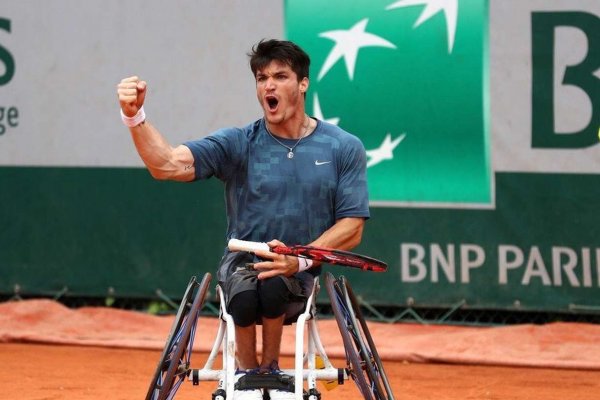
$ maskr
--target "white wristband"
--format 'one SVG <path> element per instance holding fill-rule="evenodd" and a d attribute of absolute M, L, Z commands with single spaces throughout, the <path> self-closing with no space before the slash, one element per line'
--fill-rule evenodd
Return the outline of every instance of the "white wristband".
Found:
<path fill-rule="evenodd" d="M 299 266 L 299 272 L 305 271 L 306 270 L 312 267 L 313 263 L 313 260 L 300 257 L 298 258 Z"/>
<path fill-rule="evenodd" d="M 143 105 L 133 117 L 128 117 L 124 114 L 122 109 L 120 110 L 121 118 L 124 124 L 129 127 L 131 128 L 137 126 L 143 122 L 144 122 L 146 118 Z"/>

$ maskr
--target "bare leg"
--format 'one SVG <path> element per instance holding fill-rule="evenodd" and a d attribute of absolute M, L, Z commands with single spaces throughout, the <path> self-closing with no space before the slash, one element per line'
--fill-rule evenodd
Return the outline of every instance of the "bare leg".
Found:
<path fill-rule="evenodd" d="M 280 316 L 282 317 L 272 318 L 273 319 L 262 317 L 263 331 L 263 348 L 262 361 L 260 365 L 261 368 L 268 368 L 273 361 L 278 361 L 280 353 L 280 349 L 283 327 L 284 319 L 285 315 Z"/>
<path fill-rule="evenodd" d="M 238 368 L 242 369 L 253 369 L 259 366 L 258 365 L 256 350 L 256 324 L 245 327 L 235 326 L 236 344 Z"/>

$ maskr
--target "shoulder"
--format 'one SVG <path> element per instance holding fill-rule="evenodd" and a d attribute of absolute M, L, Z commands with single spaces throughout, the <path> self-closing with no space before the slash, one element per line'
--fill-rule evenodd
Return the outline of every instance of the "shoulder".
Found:
<path fill-rule="evenodd" d="M 321 120 L 318 120 L 317 130 L 320 137 L 325 141 L 329 141 L 337 147 L 344 150 L 365 151 L 362 141 L 356 136 L 350 133 L 338 126 Z"/>
<path fill-rule="evenodd" d="M 259 120 L 242 127 L 227 127 L 221 128 L 210 133 L 206 136 L 198 139 L 183 143 L 189 147 L 202 147 L 218 149 L 235 152 L 244 150 L 257 134 L 260 119 Z"/>
<path fill-rule="evenodd" d="M 240 154 L 245 154 L 248 148 L 248 144 L 256 134 L 258 123 L 256 121 L 242 127 L 228 127 L 219 129 L 210 133 L 206 136 L 195 140 L 192 140 L 182 143 L 192 151 L 196 158 L 201 155 L 205 157 L 211 157 L 216 156 L 228 158 L 235 157 Z"/>

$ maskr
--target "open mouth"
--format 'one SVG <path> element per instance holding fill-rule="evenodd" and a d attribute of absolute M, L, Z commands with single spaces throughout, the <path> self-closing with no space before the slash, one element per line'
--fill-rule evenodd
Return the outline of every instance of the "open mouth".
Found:
<path fill-rule="evenodd" d="M 266 96 L 266 99 L 267 105 L 270 111 L 275 111 L 277 107 L 278 103 L 278 99 L 274 96 Z"/>

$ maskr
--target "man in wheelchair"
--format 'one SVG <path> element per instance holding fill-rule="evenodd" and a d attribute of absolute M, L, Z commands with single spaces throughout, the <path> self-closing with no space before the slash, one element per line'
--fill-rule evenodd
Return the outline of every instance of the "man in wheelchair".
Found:
<path fill-rule="evenodd" d="M 227 239 L 233 238 L 277 244 L 303 244 L 347 250 L 354 248 L 361 241 L 364 222 L 369 216 L 366 176 L 366 152 L 359 139 L 336 126 L 306 115 L 305 100 L 309 84 L 309 56 L 293 42 L 278 40 L 263 40 L 253 47 L 250 55 L 250 66 L 256 82 L 256 94 L 264 116 L 244 127 L 220 129 L 208 136 L 171 147 L 159 131 L 148 122 L 142 107 L 145 100 L 147 84 L 136 76 L 123 79 L 117 87 L 123 122 L 128 126 L 138 152 L 154 178 L 188 182 L 215 177 L 224 182 L 228 222 Z M 224 289 L 228 311 L 233 316 L 237 351 L 237 380 L 248 374 L 280 374 L 278 363 L 283 327 L 289 304 L 303 303 L 310 289 L 307 285 L 321 270 L 317 262 L 263 251 L 233 253 L 226 250 L 218 270 L 218 280 Z M 234 399 L 263 399 L 263 392 L 259 389 L 235 391 Z M 271 389 L 267 391 L 272 400 L 293 399 L 295 395 L 285 390 Z M 262 325 L 262 353 L 259 361 L 257 353 L 256 335 L 257 325 Z"/>

